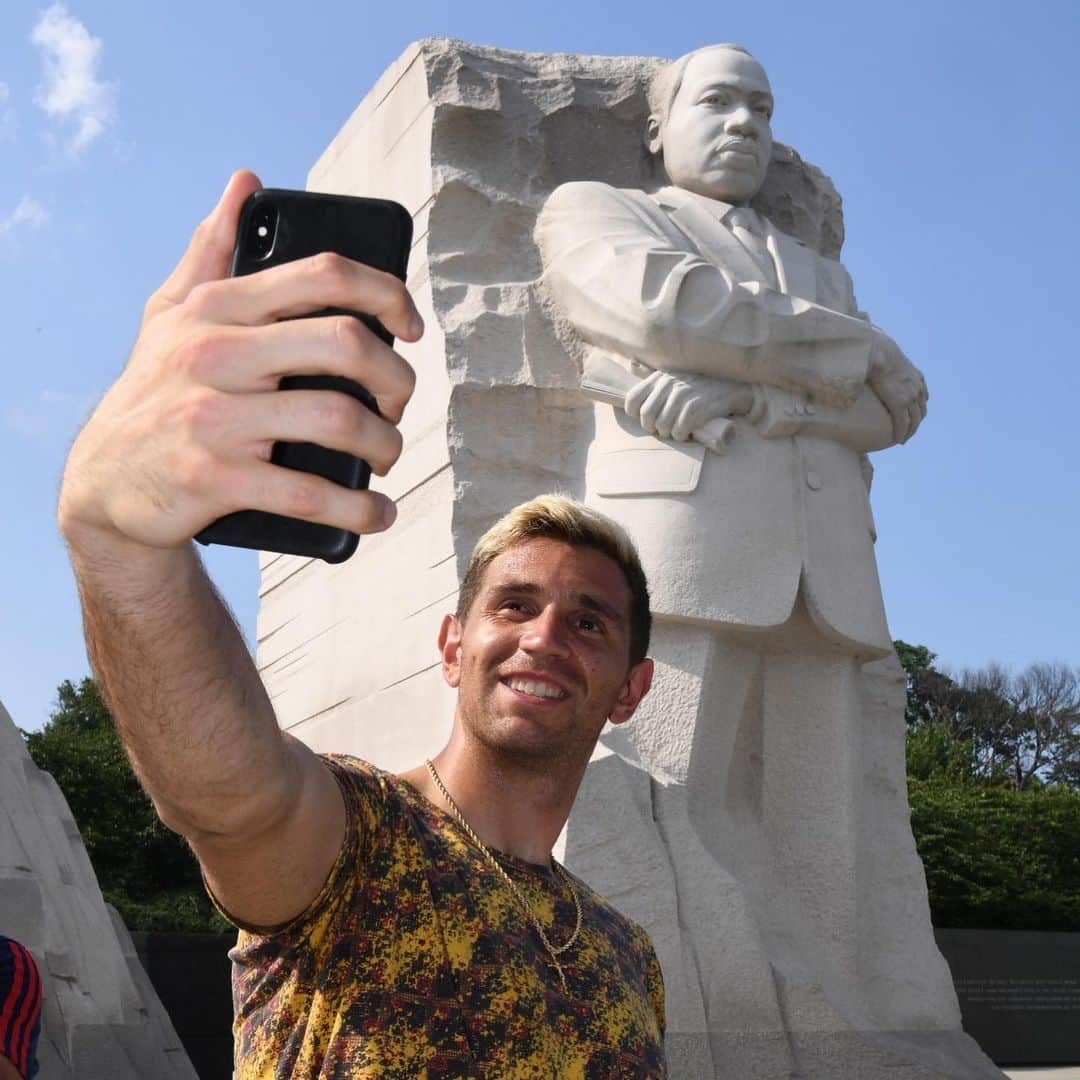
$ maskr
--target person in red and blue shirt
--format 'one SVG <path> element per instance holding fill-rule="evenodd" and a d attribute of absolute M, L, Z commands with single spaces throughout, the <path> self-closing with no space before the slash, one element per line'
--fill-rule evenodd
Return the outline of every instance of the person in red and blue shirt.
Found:
<path fill-rule="evenodd" d="M 36 1049 L 39 1035 L 42 1006 L 42 983 L 40 973 L 31 953 L 16 941 L 0 934 L 0 1080 L 31 1080 L 37 1073 Z"/>

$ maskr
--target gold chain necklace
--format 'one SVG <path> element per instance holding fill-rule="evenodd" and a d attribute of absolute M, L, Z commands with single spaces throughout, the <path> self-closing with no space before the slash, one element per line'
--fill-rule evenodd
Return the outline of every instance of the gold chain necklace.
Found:
<path fill-rule="evenodd" d="M 476 834 L 447 790 L 430 759 L 426 763 L 430 775 L 468 837 L 482 851 L 511 890 L 536 930 L 560 979 L 564 993 L 568 993 L 564 969 L 558 958 L 572 946 L 578 937 L 582 923 L 582 911 L 577 892 L 571 879 L 565 870 L 552 858 L 552 865 L 566 885 L 574 902 L 576 916 L 574 930 L 566 942 L 558 946 L 552 944 L 525 896 L 499 862 L 493 853 Z"/>

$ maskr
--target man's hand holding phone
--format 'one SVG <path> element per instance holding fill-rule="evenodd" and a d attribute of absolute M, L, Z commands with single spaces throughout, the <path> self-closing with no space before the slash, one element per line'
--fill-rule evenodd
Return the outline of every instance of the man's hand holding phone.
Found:
<path fill-rule="evenodd" d="M 217 207 L 198 228 L 182 261 L 148 303 L 139 335 L 124 373 L 105 395 L 73 445 L 62 481 L 58 518 L 64 535 L 112 538 L 154 548 L 181 548 L 212 521 L 237 510 L 260 510 L 366 534 L 384 530 L 396 515 L 392 501 L 378 492 L 355 491 L 318 476 L 270 464 L 274 442 L 309 442 L 365 458 L 381 476 L 397 461 L 403 443 L 396 426 L 413 391 L 415 376 L 408 362 L 349 314 L 297 319 L 332 307 L 371 314 L 396 337 L 413 343 L 423 334 L 423 323 L 404 284 L 397 277 L 332 254 L 322 254 L 233 279 L 228 276 L 241 206 L 260 185 L 253 173 L 234 174 Z M 283 375 L 340 375 L 364 386 L 377 400 L 378 416 L 347 394 L 324 389 L 277 391 Z"/>

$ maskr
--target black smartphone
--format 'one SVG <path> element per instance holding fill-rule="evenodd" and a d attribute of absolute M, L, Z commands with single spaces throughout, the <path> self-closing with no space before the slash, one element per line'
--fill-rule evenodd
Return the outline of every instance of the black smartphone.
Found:
<path fill-rule="evenodd" d="M 324 252 L 333 252 L 405 279 L 412 236 L 412 217 L 404 207 L 393 201 L 278 189 L 262 189 L 252 194 L 242 208 L 230 275 L 241 276 Z M 204 545 L 212 543 L 319 558 L 331 563 L 343 562 L 355 552 L 360 537 L 348 530 L 255 510 L 242 510 L 220 518 L 194 537 Z M 370 466 L 361 458 L 312 443 L 276 442 L 270 459 L 273 464 L 312 473 L 358 491 L 369 486 Z M 330 389 L 349 394 L 377 413 L 376 401 L 362 386 L 344 377 L 328 375 L 300 375 L 281 378 L 278 393 L 296 389 Z M 394 339 L 376 319 L 363 313 L 326 309 L 306 318 L 345 313 L 353 315 L 390 346 Z"/>

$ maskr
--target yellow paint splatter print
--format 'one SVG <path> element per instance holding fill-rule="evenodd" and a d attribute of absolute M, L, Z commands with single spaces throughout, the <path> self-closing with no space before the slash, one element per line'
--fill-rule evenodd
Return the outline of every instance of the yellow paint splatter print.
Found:
<path fill-rule="evenodd" d="M 647 934 L 574 877 L 583 909 L 582 934 L 563 958 L 568 988 L 566 994 L 536 933 L 512 893 L 453 818 L 400 779 L 355 758 L 328 754 L 324 759 L 343 790 L 348 821 L 345 845 L 323 889 L 307 910 L 282 928 L 242 927 L 232 957 L 237 1080 L 405 1080 L 640 1080 L 665 1077 L 663 988 L 659 966 Z M 503 855 L 501 860 L 542 922 L 559 942 L 574 924 L 574 905 L 563 882 L 549 869 Z"/>

